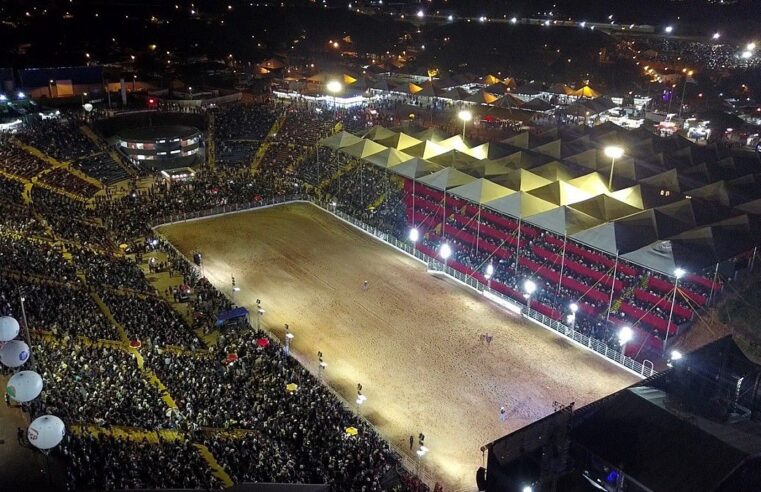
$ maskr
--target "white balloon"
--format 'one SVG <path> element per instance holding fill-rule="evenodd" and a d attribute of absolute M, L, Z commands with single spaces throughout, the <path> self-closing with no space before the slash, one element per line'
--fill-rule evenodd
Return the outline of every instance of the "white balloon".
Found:
<path fill-rule="evenodd" d="M 20 340 L 11 340 L 4 344 L 0 351 L 0 362 L 5 366 L 13 368 L 21 366 L 29 359 L 30 353 L 28 345 L 24 342 Z"/>
<path fill-rule="evenodd" d="M 52 415 L 46 415 L 37 418 L 29 426 L 27 432 L 27 438 L 32 445 L 40 449 L 49 449 L 54 447 L 60 443 L 65 434 L 65 425 L 61 419 Z"/>
<path fill-rule="evenodd" d="M 13 318 L 9 316 L 2 316 L 0 319 L 0 342 L 5 342 L 9 341 L 13 339 L 18 335 L 20 330 L 19 323 Z"/>
<path fill-rule="evenodd" d="M 86 111 L 89 112 L 93 110 L 93 105 L 90 103 L 85 103 L 83 106 Z"/>
<path fill-rule="evenodd" d="M 6 390 L 8 395 L 14 400 L 21 403 L 28 402 L 36 398 L 41 393 L 43 386 L 43 381 L 40 375 L 33 371 L 21 371 L 15 374 L 9 379 Z"/>

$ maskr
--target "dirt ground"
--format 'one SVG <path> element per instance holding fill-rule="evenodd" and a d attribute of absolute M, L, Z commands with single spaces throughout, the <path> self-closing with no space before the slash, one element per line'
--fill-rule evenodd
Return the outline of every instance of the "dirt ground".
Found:
<path fill-rule="evenodd" d="M 475 471 L 482 463 L 481 446 L 551 413 L 554 401 L 581 406 L 635 382 L 636 377 L 542 328 L 531 324 L 454 282 L 428 274 L 423 264 L 369 237 L 312 205 L 298 204 L 168 226 L 160 231 L 188 257 L 194 249 L 202 252 L 206 276 L 219 288 L 229 293 L 233 273 L 240 291 L 235 294 L 237 302 L 251 308 L 257 298 L 262 299 L 264 325 L 282 339 L 286 322 L 295 336 L 292 346 L 296 357 L 316 373 L 318 351 L 322 351 L 327 365 L 325 376 L 330 385 L 352 403 L 356 397 L 356 383 L 361 383 L 368 398 L 360 410 L 398 450 L 416 459 L 409 447 L 409 436 L 424 432 L 429 454 L 423 458 L 422 467 L 450 490 L 475 490 Z M 487 332 L 494 336 L 490 347 L 480 342 L 480 335 Z M 509 417 L 505 423 L 499 419 L 499 407 L 506 406 Z M 369 289 L 363 290 L 363 281 L 369 281 Z"/>

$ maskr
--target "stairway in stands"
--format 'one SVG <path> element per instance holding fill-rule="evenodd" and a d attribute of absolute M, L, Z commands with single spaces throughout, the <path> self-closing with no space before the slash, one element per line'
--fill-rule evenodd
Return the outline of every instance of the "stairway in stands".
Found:
<path fill-rule="evenodd" d="M 94 133 L 90 127 L 86 125 L 80 126 L 80 131 L 99 148 L 109 149 L 106 151 L 113 161 L 130 176 L 133 177 L 137 175 L 136 171 L 130 166 L 126 164 L 115 150 L 108 145 L 99 137 Z"/>

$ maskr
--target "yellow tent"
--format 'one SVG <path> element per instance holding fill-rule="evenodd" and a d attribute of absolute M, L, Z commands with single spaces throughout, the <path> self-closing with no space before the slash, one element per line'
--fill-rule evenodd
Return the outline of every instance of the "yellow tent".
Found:
<path fill-rule="evenodd" d="M 492 85 L 502 82 L 499 78 L 491 74 L 484 77 L 483 82 L 486 85 Z"/>
<path fill-rule="evenodd" d="M 601 94 L 594 90 L 590 86 L 586 85 L 585 86 L 573 92 L 572 95 L 579 97 L 586 98 L 597 98 Z"/>

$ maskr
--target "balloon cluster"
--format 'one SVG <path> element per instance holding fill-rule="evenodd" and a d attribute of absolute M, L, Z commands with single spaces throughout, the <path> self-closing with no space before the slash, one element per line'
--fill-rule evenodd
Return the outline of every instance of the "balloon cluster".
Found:
<path fill-rule="evenodd" d="M 22 366 L 30 359 L 30 348 L 26 342 L 16 339 L 20 331 L 19 321 L 9 316 L 0 316 L 0 363 L 10 368 L 17 368 Z M 49 415 L 37 417 L 28 427 L 27 436 L 32 445 L 42 450 L 48 450 L 59 444 L 65 435 L 65 426 L 59 417 Z M 9 380 L 6 387 L 6 391 L 9 397 L 18 402 L 23 403 L 31 401 L 39 396 L 43 388 L 43 381 L 40 375 L 32 370 L 23 370 L 14 374 Z"/>

